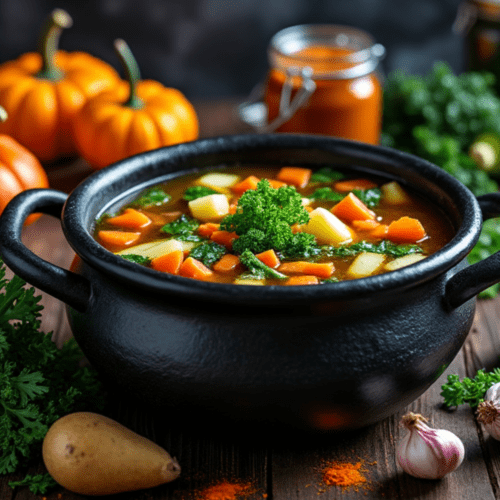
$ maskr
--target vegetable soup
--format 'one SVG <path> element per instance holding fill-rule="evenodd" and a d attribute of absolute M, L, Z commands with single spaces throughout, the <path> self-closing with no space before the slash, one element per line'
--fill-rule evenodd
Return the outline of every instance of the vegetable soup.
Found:
<path fill-rule="evenodd" d="M 299 167 L 233 166 L 191 173 L 147 189 L 115 213 L 101 216 L 95 226 L 95 239 L 106 248 L 123 258 L 158 271 L 205 281 L 243 285 L 316 285 L 366 277 L 392 271 L 414 263 L 437 251 L 450 241 L 454 233 L 451 223 L 437 207 L 406 189 L 397 182 L 363 175 L 347 175 L 328 166 L 317 171 Z"/>

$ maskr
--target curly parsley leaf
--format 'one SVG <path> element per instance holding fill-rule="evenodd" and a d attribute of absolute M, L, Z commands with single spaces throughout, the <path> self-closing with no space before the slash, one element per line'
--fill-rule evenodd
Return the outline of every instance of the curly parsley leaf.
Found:
<path fill-rule="evenodd" d="M 83 355 L 73 338 L 58 349 L 51 337 L 40 330 L 40 296 L 35 296 L 34 289 L 25 287 L 25 282 L 15 275 L 10 280 L 6 278 L 6 268 L 0 260 L 0 475 L 17 472 L 28 465 L 32 459 L 40 458 L 42 441 L 50 425 L 65 414 L 75 411 L 103 408 L 103 395 L 96 373 L 88 367 L 77 366 Z M 24 484 L 31 484 L 31 480 L 27 477 Z"/>
<path fill-rule="evenodd" d="M 161 187 L 153 187 L 144 191 L 139 198 L 138 198 L 131 204 L 134 206 L 138 206 L 146 208 L 148 207 L 165 204 L 171 200 L 171 196 L 164 191 Z"/>
<path fill-rule="evenodd" d="M 307 197 L 314 200 L 320 200 L 336 202 L 340 201 L 346 196 L 333 190 L 329 187 L 323 187 L 317 189 Z"/>
<path fill-rule="evenodd" d="M 266 179 L 262 179 L 258 184 L 256 190 L 248 190 L 241 197 L 238 202 L 236 213 L 227 216 L 220 222 L 220 229 L 238 233 L 239 238 L 233 243 L 234 251 L 241 254 L 246 250 L 257 253 L 270 249 L 277 251 L 302 251 L 309 245 L 314 244 L 314 236 L 304 233 L 293 233 L 291 227 L 294 223 L 303 224 L 308 222 L 309 216 L 302 204 L 302 197 L 293 186 L 284 186 L 277 189 L 272 188 Z"/>
<path fill-rule="evenodd" d="M 490 372 L 485 372 L 485 370 L 479 370 L 474 378 L 464 377 L 461 381 L 458 375 L 454 374 L 448 375 L 447 382 L 441 388 L 442 390 L 441 395 L 444 399 L 444 403 L 449 407 L 457 406 L 468 403 L 473 408 L 478 406 L 484 399 L 486 391 L 494 384 L 500 382 L 500 369 L 497 368 Z"/>
<path fill-rule="evenodd" d="M 189 255 L 193 258 L 202 262 L 205 266 L 210 267 L 222 257 L 227 251 L 225 247 L 215 242 L 206 242 L 197 246 L 191 251 Z"/>
<path fill-rule="evenodd" d="M 46 474 L 27 475 L 23 480 L 17 481 L 11 481 L 7 484 L 12 488 L 27 486 L 32 493 L 36 495 L 41 494 L 46 494 L 50 490 L 59 485 L 47 472 Z"/>
<path fill-rule="evenodd" d="M 191 201 L 199 198 L 213 194 L 218 194 L 218 192 L 208 187 L 204 186 L 192 186 L 187 188 L 183 195 L 183 199 L 187 201 Z"/>

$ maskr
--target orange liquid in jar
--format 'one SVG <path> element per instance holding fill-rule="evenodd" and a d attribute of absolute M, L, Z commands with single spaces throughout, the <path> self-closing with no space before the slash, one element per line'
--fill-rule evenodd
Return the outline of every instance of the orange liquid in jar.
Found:
<path fill-rule="evenodd" d="M 374 144 L 379 144 L 382 113 L 382 87 L 377 75 L 373 72 L 363 76 L 351 79 L 315 78 L 315 74 L 339 71 L 356 66 L 346 58 L 354 52 L 346 48 L 317 45 L 305 48 L 284 59 L 290 61 L 290 65 L 308 66 L 312 68 L 316 88 L 306 105 L 297 110 L 291 118 L 276 130 L 281 132 L 324 134 Z M 280 99 L 286 76 L 282 70 L 273 67 L 269 73 L 266 87 L 265 100 L 268 107 L 268 117 L 269 123 L 278 116 Z M 301 79 L 295 76 L 292 80 L 292 99 L 301 84 Z"/>

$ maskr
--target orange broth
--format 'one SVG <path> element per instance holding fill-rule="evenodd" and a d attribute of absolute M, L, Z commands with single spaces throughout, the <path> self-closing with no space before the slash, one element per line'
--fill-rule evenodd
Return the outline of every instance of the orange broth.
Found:
<path fill-rule="evenodd" d="M 175 178 L 159 186 L 172 197 L 167 203 L 140 208 L 131 202 L 123 206 L 114 213 L 102 215 L 96 223 L 94 233 L 95 239 L 109 250 L 116 253 L 122 251 L 134 254 L 134 248 L 145 243 L 176 238 L 162 231 L 165 225 L 178 219 L 183 214 L 191 218 L 192 214 L 187 201 L 182 198 L 186 189 L 199 184 L 199 179 L 208 172 L 204 171 Z M 383 194 L 377 205 L 369 208 L 374 215 L 373 224 L 380 228 L 388 226 L 394 221 L 407 217 L 419 220 L 425 231 L 425 236 L 416 242 L 402 241 L 391 241 L 388 237 L 366 229 L 357 229 L 357 221 L 348 220 L 338 217 L 342 224 L 349 228 L 352 239 L 343 246 L 347 246 L 361 242 L 379 244 L 384 240 L 396 245 L 414 244 L 418 246 L 422 255 L 427 256 L 437 251 L 450 241 L 454 234 L 452 224 L 439 208 L 419 196 L 404 190 L 406 200 L 403 204 L 390 204 Z M 101 231 L 131 232 L 130 228 L 113 225 L 109 221 L 131 207 L 148 217 L 151 222 L 142 228 L 133 229 L 139 236 L 133 243 L 117 245 L 106 243 L 101 236 Z M 285 263 L 296 261 L 319 263 L 333 263 L 334 271 L 330 277 L 316 276 L 317 285 L 332 279 L 339 281 L 354 279 L 349 273 L 350 267 L 357 255 L 349 256 L 333 256 L 321 255 L 293 258 L 276 251 L 280 264 L 277 270 Z M 280 180 L 280 172 L 278 168 L 269 168 L 258 166 L 234 166 L 230 168 L 220 168 L 212 171 L 217 173 L 237 174 L 239 178 L 238 183 L 252 176 L 262 179 Z M 334 192 L 336 183 L 357 179 L 370 182 L 374 187 L 369 189 L 380 190 L 388 181 L 359 175 L 330 182 L 317 182 L 310 180 L 305 187 L 296 189 L 305 200 L 320 188 L 329 188 Z M 219 273 L 215 262 L 207 266 L 211 275 L 201 278 L 206 281 L 245 284 L 238 281 L 241 275 L 248 273 L 248 269 L 241 264 L 230 272 Z M 305 209 L 310 213 L 320 207 L 332 214 L 338 202 L 319 200 L 313 201 Z M 183 256 L 184 260 L 189 259 L 192 247 L 212 241 L 210 235 L 204 235 L 199 242 L 184 243 Z M 230 186 L 222 190 L 228 198 L 229 205 L 234 213 L 239 197 Z M 295 284 L 282 279 L 267 278 L 250 284 L 280 285 Z M 386 273 L 385 266 L 398 257 L 386 255 L 384 264 L 372 274 Z M 221 217 L 210 221 L 204 220 L 199 222 L 206 228 L 208 223 L 216 225 L 220 223 Z M 291 276 L 310 275 L 309 271 L 289 274 Z M 325 247 L 339 247 L 341 244 L 319 245 Z M 302 227 L 294 227 L 294 230 L 308 232 Z M 233 253 L 229 244 L 225 253 Z M 192 233 L 199 237 L 198 229 Z M 341 196 L 347 196 L 349 192 L 343 192 Z"/>

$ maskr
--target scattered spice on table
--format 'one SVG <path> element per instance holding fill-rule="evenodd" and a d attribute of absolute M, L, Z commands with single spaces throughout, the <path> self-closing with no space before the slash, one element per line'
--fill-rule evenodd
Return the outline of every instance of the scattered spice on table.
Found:
<path fill-rule="evenodd" d="M 254 490 L 251 483 L 227 481 L 222 481 L 214 485 L 209 486 L 199 491 L 198 495 L 196 496 L 197 500 L 236 500 L 244 498 L 254 492 Z"/>
<path fill-rule="evenodd" d="M 323 469 L 322 474 L 323 484 L 330 486 L 338 486 L 344 489 L 352 488 L 357 491 L 361 486 L 365 487 L 369 484 L 365 474 L 367 471 L 362 460 L 356 462 L 333 462 L 329 464 Z"/>

